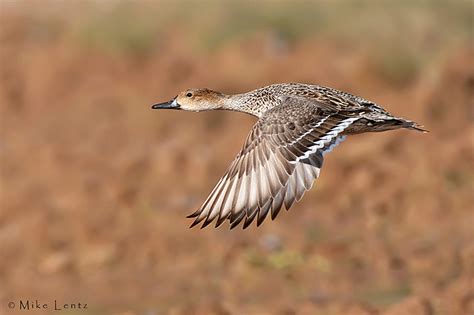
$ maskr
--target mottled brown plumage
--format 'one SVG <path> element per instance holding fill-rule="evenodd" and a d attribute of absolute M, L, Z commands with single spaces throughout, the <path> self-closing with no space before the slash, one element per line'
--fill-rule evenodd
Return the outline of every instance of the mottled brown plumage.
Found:
<path fill-rule="evenodd" d="M 259 118 L 246 140 L 242 149 L 201 207 L 188 217 L 195 218 L 192 227 L 200 223 L 204 227 L 215 221 L 217 226 L 229 219 L 231 229 L 243 221 L 243 228 L 247 227 L 256 219 L 258 227 L 269 214 L 273 220 L 283 206 L 288 210 L 294 202 L 301 199 L 305 191 L 310 189 L 314 180 L 319 176 L 325 154 L 330 151 L 348 135 L 366 132 L 375 132 L 403 128 L 425 131 L 422 127 L 411 121 L 395 117 L 376 104 L 354 95 L 322 86 L 294 83 L 270 85 L 244 94 L 228 95 L 206 89 L 194 89 L 185 91 L 169 102 L 154 105 L 153 108 L 169 108 L 195 111 L 220 109 L 244 112 Z"/>

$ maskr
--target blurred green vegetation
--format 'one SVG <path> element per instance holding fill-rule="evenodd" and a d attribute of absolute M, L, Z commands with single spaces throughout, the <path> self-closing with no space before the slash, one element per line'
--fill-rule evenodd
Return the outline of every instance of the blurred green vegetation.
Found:
<path fill-rule="evenodd" d="M 147 58 L 168 41 L 173 39 L 170 34 L 178 34 L 187 42 L 185 46 L 198 52 L 208 53 L 220 49 L 225 44 L 257 34 L 265 34 L 273 40 L 270 44 L 282 46 L 286 50 L 301 41 L 311 38 L 319 39 L 324 46 L 326 38 L 330 38 L 332 43 L 340 43 L 340 49 L 360 49 L 366 51 L 372 60 L 374 68 L 383 78 L 395 85 L 403 86 L 411 83 L 421 68 L 444 52 L 434 49 L 442 42 L 449 45 L 464 42 L 469 38 L 471 29 L 470 1 L 342 1 L 334 2 L 294 1 L 260 2 L 256 3 L 248 1 L 227 1 L 225 5 L 220 5 L 216 2 L 180 1 L 174 3 L 165 1 L 158 3 L 142 3 L 139 7 L 133 2 L 119 2 L 106 8 L 98 9 L 81 14 L 81 21 L 76 26 L 75 31 L 81 45 L 87 48 L 102 51 L 109 54 L 125 54 L 140 58 Z M 51 33 L 51 24 L 46 25 Z"/>
<path fill-rule="evenodd" d="M 397 303 L 409 296 L 412 292 L 411 288 L 407 284 L 397 287 L 388 289 L 378 288 L 373 288 L 368 291 L 363 291 L 359 293 L 359 299 L 368 303 L 372 305 L 379 306 L 384 306 Z"/>
<path fill-rule="evenodd" d="M 260 34 L 265 34 L 269 45 L 277 49 L 290 49 L 303 40 L 315 40 L 326 46 L 328 41 L 342 50 L 363 50 L 372 61 L 373 68 L 383 78 L 395 85 L 403 86 L 412 83 L 422 67 L 443 55 L 443 47 L 461 45 L 469 40 L 472 30 L 471 1 L 342 1 L 332 2 L 300 1 L 253 2 L 247 1 L 206 2 L 190 1 L 132 2 L 124 1 L 113 3 L 92 2 L 85 5 L 72 5 L 63 3 L 64 9 L 72 11 L 67 14 L 54 14 L 53 8 L 43 7 L 37 9 L 46 11 L 51 10 L 51 14 L 33 14 L 27 17 L 33 21 L 27 31 L 34 42 L 43 43 L 62 35 L 73 39 L 71 43 L 85 49 L 112 55 L 126 55 L 138 60 L 149 57 L 162 47 L 177 37 L 186 42 L 186 48 L 204 54 L 218 50 L 227 44 Z"/>
<path fill-rule="evenodd" d="M 101 50 L 107 53 L 123 53 L 144 57 L 154 51 L 160 45 L 165 45 L 170 38 L 163 35 L 176 32 L 184 37 L 190 49 L 210 51 L 218 49 L 224 44 L 257 33 L 268 33 L 290 45 L 308 37 L 329 38 L 333 41 L 354 45 L 370 51 L 375 49 L 374 56 L 381 56 L 377 51 L 381 49 L 387 52 L 386 57 L 375 61 L 388 76 L 401 81 L 412 74 L 416 70 L 417 64 L 439 53 L 430 48 L 441 42 L 447 44 L 465 41 L 471 35 L 471 1 L 339 1 L 335 2 L 299 1 L 254 2 L 248 1 L 205 2 L 193 1 L 130 2 L 126 1 L 111 3 L 92 2 L 82 6 L 70 6 L 68 10 L 74 10 L 73 14 L 47 16 L 47 19 L 34 24 L 35 30 L 30 30 L 36 34 L 57 34 L 64 25 L 54 20 L 67 18 L 80 44 L 88 48 Z"/>
<path fill-rule="evenodd" d="M 92 48 L 102 50 L 108 53 L 122 53 L 134 55 L 141 57 L 148 55 L 155 47 L 156 43 L 156 38 L 159 38 L 161 30 L 158 23 L 153 20 L 152 16 L 146 15 L 141 16 L 140 12 L 129 8 L 124 5 L 115 7 L 104 15 L 93 14 L 86 23 L 80 26 L 78 34 L 82 44 Z"/>
<path fill-rule="evenodd" d="M 302 252 L 289 250 L 280 250 L 269 253 L 261 253 L 252 249 L 247 251 L 245 256 L 248 264 L 256 268 L 265 268 L 269 267 L 277 270 L 281 270 L 289 272 L 302 266 L 306 265 L 316 271 L 323 273 L 331 273 L 332 263 L 325 257 L 322 255 L 314 255 L 310 256 L 304 255 Z"/>

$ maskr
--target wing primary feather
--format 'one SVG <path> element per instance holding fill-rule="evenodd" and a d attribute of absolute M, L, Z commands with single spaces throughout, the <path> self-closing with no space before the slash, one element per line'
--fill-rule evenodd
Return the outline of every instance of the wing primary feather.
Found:
<path fill-rule="evenodd" d="M 259 195 L 258 202 L 258 206 L 261 207 L 264 205 L 265 201 L 270 195 L 271 197 L 270 185 L 268 182 L 268 175 L 267 171 L 264 166 L 265 165 L 262 160 L 262 154 L 260 150 L 256 150 L 255 153 L 257 158 L 260 162 L 258 168 L 259 166 L 259 172 L 258 174 L 260 178 L 259 181 L 259 187 L 256 188 L 260 190 Z"/>
<path fill-rule="evenodd" d="M 272 220 L 274 220 L 280 211 L 283 205 L 283 199 L 284 201 L 286 187 L 282 189 L 273 200 L 273 202 L 271 210 L 271 216 Z"/>
<path fill-rule="evenodd" d="M 304 182 L 303 180 L 304 174 L 302 174 L 303 170 L 301 169 L 301 165 L 303 164 L 298 164 L 296 168 L 295 169 L 295 173 L 294 171 L 293 175 L 295 179 L 295 196 L 296 201 L 299 201 L 302 197 L 305 191 Z"/>
<path fill-rule="evenodd" d="M 249 187 L 249 191 L 248 206 L 252 209 L 259 205 L 258 204 L 260 197 L 260 184 L 261 186 L 260 179 L 260 174 L 261 170 L 260 166 L 258 166 L 254 165 L 254 167 L 252 171 L 248 176 L 250 177 Z"/>
<path fill-rule="evenodd" d="M 265 219 L 272 205 L 272 199 L 269 199 L 265 205 L 261 208 L 258 214 L 257 223 L 257 227 L 261 225 Z"/>
<path fill-rule="evenodd" d="M 270 186 L 271 195 L 274 196 L 277 194 L 281 187 L 281 185 L 279 182 L 277 171 L 276 172 L 275 167 L 273 164 L 271 160 L 269 160 L 266 166 L 267 170 L 267 176 L 268 182 Z"/>
<path fill-rule="evenodd" d="M 199 212 L 196 219 L 199 222 L 206 217 L 209 213 L 206 214 L 206 210 L 209 203 L 210 202 L 215 200 L 217 191 L 221 186 L 227 177 L 227 172 L 219 181 L 214 188 L 204 203 L 200 208 L 198 211 Z"/>
<path fill-rule="evenodd" d="M 248 216 L 246 217 L 243 225 L 243 229 L 246 229 L 253 221 L 259 211 L 258 212 L 259 208 L 257 207 L 252 211 L 249 212 L 251 213 L 246 215 Z"/>
<path fill-rule="evenodd" d="M 201 220 L 195 219 L 193 223 L 191 224 L 189 228 L 192 228 L 199 224 Z"/>
<path fill-rule="evenodd" d="M 223 198 L 225 197 L 225 193 L 228 189 L 230 182 L 227 178 L 222 184 L 221 187 L 217 193 L 216 191 L 216 196 L 211 206 L 209 207 L 208 214 L 204 223 L 204 227 L 206 226 L 213 221 L 216 216 L 220 213 L 220 210 L 222 206 Z"/>
<path fill-rule="evenodd" d="M 199 209 L 194 212 L 186 216 L 186 218 L 193 218 L 198 216 L 201 211 Z"/>
<path fill-rule="evenodd" d="M 219 226 L 228 216 L 232 209 L 233 200 L 235 199 L 235 192 L 238 180 L 237 178 L 232 178 L 232 183 L 230 187 L 226 192 L 224 198 L 221 209 L 218 216 L 217 222 L 217 226 Z"/>
<path fill-rule="evenodd" d="M 231 224 L 230 229 L 232 229 L 236 227 L 241 221 L 244 218 L 246 211 L 242 210 L 232 219 L 231 220 Z"/>
<path fill-rule="evenodd" d="M 287 183 L 287 185 L 284 199 L 284 203 L 286 210 L 289 210 L 294 202 L 296 194 L 296 184 L 294 176 L 291 176 Z"/>
<path fill-rule="evenodd" d="M 202 229 L 209 225 L 213 220 L 212 219 L 210 220 L 206 219 L 201 226 L 200 229 Z"/>

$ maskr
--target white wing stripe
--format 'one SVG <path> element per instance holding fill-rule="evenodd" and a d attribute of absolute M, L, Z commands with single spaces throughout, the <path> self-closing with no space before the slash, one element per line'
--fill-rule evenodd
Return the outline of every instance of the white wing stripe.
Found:
<path fill-rule="evenodd" d="M 305 152 L 303 156 L 299 156 L 295 161 L 290 161 L 290 163 L 295 164 L 301 160 L 302 160 L 309 157 L 309 155 L 313 154 L 319 149 L 329 142 L 336 136 L 344 130 L 351 124 L 355 121 L 359 119 L 361 117 L 352 117 L 342 121 L 342 122 L 328 132 L 325 136 L 321 137 L 318 141 L 315 142 L 315 144 L 308 148 L 309 150 Z M 334 146 L 331 146 L 331 150 L 332 148 Z"/>
<path fill-rule="evenodd" d="M 322 119 L 316 124 L 306 132 L 304 133 L 296 139 L 289 143 L 284 146 L 293 145 L 298 142 L 309 134 L 314 131 L 314 129 L 322 125 L 330 116 L 331 115 L 327 116 Z"/>

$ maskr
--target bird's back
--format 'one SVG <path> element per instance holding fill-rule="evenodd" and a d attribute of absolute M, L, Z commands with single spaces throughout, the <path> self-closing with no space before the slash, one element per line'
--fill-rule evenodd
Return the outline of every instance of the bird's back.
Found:
<path fill-rule="evenodd" d="M 313 106 L 319 109 L 318 113 L 347 115 L 349 117 L 356 115 L 361 117 L 345 130 L 344 134 L 351 134 L 367 132 L 376 132 L 401 128 L 406 128 L 424 131 L 420 126 L 413 122 L 392 115 L 378 104 L 355 95 L 335 89 L 323 86 L 298 83 L 282 83 L 271 85 L 246 93 L 247 101 L 254 108 L 253 110 L 259 114 L 257 116 L 262 118 L 271 112 L 273 119 L 277 119 L 275 113 L 280 113 L 282 119 L 290 121 L 300 118 L 303 119 L 308 119 L 308 114 L 313 111 Z"/>

